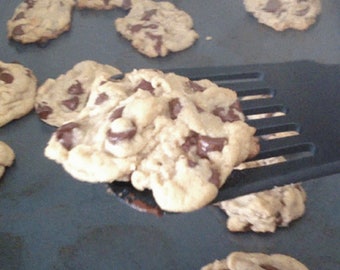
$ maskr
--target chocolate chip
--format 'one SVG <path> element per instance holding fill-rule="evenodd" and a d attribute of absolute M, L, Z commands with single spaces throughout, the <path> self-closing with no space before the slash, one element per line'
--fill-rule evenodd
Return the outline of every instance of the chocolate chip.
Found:
<path fill-rule="evenodd" d="M 80 125 L 76 123 L 72 122 L 65 124 L 58 128 L 56 132 L 56 136 L 57 140 L 61 143 L 62 146 L 68 150 L 72 149 L 73 147 L 73 129 L 78 128 Z"/>
<path fill-rule="evenodd" d="M 195 92 L 204 92 L 202 91 L 206 90 L 206 88 L 197 83 L 193 81 L 188 81 L 187 84 L 187 86 L 193 90 Z"/>
<path fill-rule="evenodd" d="M 220 185 L 220 176 L 219 172 L 215 169 L 212 169 L 211 172 L 212 174 L 210 178 L 209 177 L 209 182 L 210 182 L 216 186 L 218 189 Z"/>
<path fill-rule="evenodd" d="M 35 3 L 35 0 L 25 0 L 24 2 L 27 4 L 28 8 L 33 8 Z"/>
<path fill-rule="evenodd" d="M 118 108 L 114 110 L 111 114 L 109 118 L 110 121 L 113 121 L 121 117 L 122 117 L 123 109 L 124 111 L 124 106 L 119 108 Z"/>
<path fill-rule="evenodd" d="M 77 79 L 76 83 L 75 83 L 68 88 L 68 93 L 72 95 L 80 95 L 84 93 L 84 89 L 83 89 L 81 84 Z"/>
<path fill-rule="evenodd" d="M 157 11 L 156 9 L 153 9 L 145 11 L 143 17 L 140 19 L 144 21 L 149 21 L 153 15 L 154 15 L 158 12 Z"/>
<path fill-rule="evenodd" d="M 263 9 L 264 11 L 272 13 L 276 13 L 281 7 L 281 2 L 278 0 L 269 0 L 266 5 Z"/>
<path fill-rule="evenodd" d="M 38 115 L 40 119 L 47 119 L 49 115 L 53 113 L 53 109 L 50 106 L 38 104 L 38 105 L 35 110 Z"/>
<path fill-rule="evenodd" d="M 179 100 L 179 98 L 175 98 L 170 101 L 169 102 L 169 109 L 170 117 L 172 120 L 176 119 L 178 115 L 182 109 L 182 106 Z"/>
<path fill-rule="evenodd" d="M 303 9 L 296 11 L 295 15 L 298 16 L 303 16 L 307 14 L 310 8 L 308 5 L 307 7 L 306 7 Z"/>
<path fill-rule="evenodd" d="M 25 33 L 23 29 L 23 25 L 18 25 L 13 29 L 12 34 L 13 36 L 17 36 L 24 35 Z"/>
<path fill-rule="evenodd" d="M 186 152 L 189 152 L 191 147 L 196 146 L 197 144 L 198 137 L 197 133 L 192 132 L 190 135 L 185 138 L 185 142 L 181 145 L 182 150 Z"/>
<path fill-rule="evenodd" d="M 205 158 L 208 157 L 207 153 L 213 151 L 222 151 L 226 140 L 225 138 L 215 138 L 207 136 L 199 135 L 198 134 L 197 147 L 197 154 L 201 157 Z"/>
<path fill-rule="evenodd" d="M 136 33 L 143 29 L 157 29 L 159 26 L 156 24 L 143 25 L 141 24 L 137 24 L 135 25 L 131 25 L 130 24 L 129 29 L 132 33 Z"/>
<path fill-rule="evenodd" d="M 154 88 L 151 83 L 143 79 L 135 88 L 134 91 L 138 91 L 136 90 L 140 89 L 148 91 L 153 94 L 154 92 Z"/>
<path fill-rule="evenodd" d="M 259 266 L 265 270 L 281 270 L 271 265 L 266 264 L 262 264 Z"/>
<path fill-rule="evenodd" d="M 148 36 L 151 40 L 155 40 L 156 42 L 154 46 L 154 48 L 157 54 L 160 55 L 161 55 L 162 51 L 162 49 L 161 51 L 163 43 L 162 36 L 160 35 L 154 35 L 148 32 L 146 32 L 146 36 Z"/>
<path fill-rule="evenodd" d="M 19 12 L 15 17 L 13 20 L 16 21 L 14 20 L 19 20 L 25 18 L 25 13 L 23 12 Z"/>
<path fill-rule="evenodd" d="M 131 0 L 123 0 L 123 2 L 121 6 L 123 9 L 130 9 L 132 5 Z"/>
<path fill-rule="evenodd" d="M 12 75 L 6 72 L 2 72 L 1 74 L 0 72 L 0 80 L 6 83 L 7 84 L 11 84 L 13 82 L 14 78 Z"/>
<path fill-rule="evenodd" d="M 70 110 L 72 111 L 76 110 L 79 104 L 79 98 L 76 96 L 73 97 L 67 100 L 63 100 L 62 103 L 62 104 Z"/>
<path fill-rule="evenodd" d="M 108 95 L 104 92 L 102 93 L 100 93 L 97 97 L 95 101 L 95 105 L 100 105 L 105 102 L 105 101 L 109 99 Z"/>
<path fill-rule="evenodd" d="M 107 131 L 107 137 L 110 143 L 115 144 L 119 143 L 121 141 L 131 139 L 134 137 L 137 131 L 137 129 L 134 125 L 131 129 L 121 132 L 113 132 L 110 130 Z"/>
<path fill-rule="evenodd" d="M 193 161 L 190 159 L 188 159 L 188 163 L 189 167 L 193 168 L 197 166 L 199 164 L 197 162 Z"/>
<path fill-rule="evenodd" d="M 224 122 L 232 122 L 240 120 L 240 116 L 234 112 L 236 111 L 241 112 L 241 108 L 238 100 L 231 105 L 230 106 L 228 110 L 226 108 L 222 107 L 218 107 L 213 110 L 212 113 L 217 116 Z"/>

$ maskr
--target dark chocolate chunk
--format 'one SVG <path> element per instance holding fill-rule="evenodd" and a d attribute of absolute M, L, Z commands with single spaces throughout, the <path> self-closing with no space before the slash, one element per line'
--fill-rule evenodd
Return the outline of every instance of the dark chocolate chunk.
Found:
<path fill-rule="evenodd" d="M 100 93 L 97 97 L 95 101 L 95 105 L 100 105 L 105 102 L 105 101 L 109 99 L 108 95 L 104 92 L 102 93 Z"/>
<path fill-rule="evenodd" d="M 235 110 L 239 112 L 241 112 L 241 108 L 239 102 L 240 101 L 235 101 L 229 108 L 229 110 L 225 110 L 227 109 L 223 107 L 218 107 L 213 110 L 212 113 L 217 116 L 224 122 L 231 122 L 240 120 L 240 119 L 239 115 L 235 113 Z"/>
<path fill-rule="evenodd" d="M 145 11 L 143 17 L 140 19 L 144 21 L 149 21 L 153 15 L 154 15 L 158 12 L 157 11 L 156 9 L 153 9 Z"/>
<path fill-rule="evenodd" d="M 207 136 L 199 135 L 198 134 L 197 147 L 197 154 L 203 158 L 208 157 L 207 154 L 208 152 L 215 151 L 222 151 L 226 140 L 225 138 L 215 138 Z"/>
<path fill-rule="evenodd" d="M 136 90 L 140 89 L 148 91 L 153 94 L 154 92 L 154 88 L 151 83 L 143 79 L 135 88 L 134 91 L 138 91 Z"/>
<path fill-rule="evenodd" d="M 282 4 L 281 3 L 279 0 L 268 0 L 267 4 L 266 5 L 263 9 L 264 11 L 272 13 L 276 13 L 280 9 Z"/>
<path fill-rule="evenodd" d="M 155 40 L 156 42 L 154 46 L 154 48 L 158 55 L 161 55 L 162 51 L 161 51 L 163 43 L 162 36 L 160 35 L 155 35 L 148 32 L 147 31 L 146 36 L 148 36 L 151 40 Z"/>
<path fill-rule="evenodd" d="M 53 113 L 53 109 L 49 106 L 40 104 L 39 103 L 35 110 L 39 117 L 39 118 L 43 119 L 47 119 L 49 115 Z"/>
<path fill-rule="evenodd" d="M 132 139 L 135 135 L 137 131 L 137 129 L 134 125 L 134 127 L 128 130 L 121 132 L 113 132 L 110 130 L 107 131 L 107 137 L 110 143 L 115 144 L 119 143 L 120 141 Z"/>
<path fill-rule="evenodd" d="M 23 25 L 18 25 L 15 27 L 14 28 L 12 32 L 13 36 L 17 36 L 24 35 L 25 33 L 23 30 Z"/>
<path fill-rule="evenodd" d="M 204 92 L 202 91 L 206 90 L 206 88 L 197 83 L 193 81 L 188 81 L 187 83 L 188 87 L 192 89 L 195 92 Z"/>
<path fill-rule="evenodd" d="M 179 98 L 175 98 L 170 101 L 169 102 L 169 107 L 170 117 L 172 120 L 176 119 L 178 115 L 182 109 L 182 106 L 180 102 Z"/>
<path fill-rule="evenodd" d="M 1 74 L 0 72 L 0 80 L 6 83 L 7 84 L 11 84 L 13 82 L 14 78 L 12 75 L 6 72 L 2 72 Z"/>
<path fill-rule="evenodd" d="M 209 182 L 210 182 L 216 186 L 218 189 L 220 185 L 220 176 L 219 172 L 215 169 L 213 169 L 211 170 L 212 174 L 210 178 L 209 177 Z"/>
<path fill-rule="evenodd" d="M 73 97 L 67 100 L 63 100 L 62 103 L 62 104 L 70 110 L 72 111 L 76 110 L 79 104 L 79 98 L 76 96 Z"/>
<path fill-rule="evenodd" d="M 83 90 L 82 85 L 77 79 L 76 83 L 72 84 L 68 89 L 68 93 L 72 95 L 80 95 L 84 93 L 84 88 Z"/>
<path fill-rule="evenodd" d="M 14 20 L 19 20 L 25 18 L 25 13 L 23 12 L 19 12 L 15 17 L 13 20 L 16 21 Z"/>
<path fill-rule="evenodd" d="M 73 129 L 78 128 L 80 125 L 78 123 L 70 122 L 68 123 L 63 125 L 59 128 L 56 131 L 56 137 L 58 141 L 62 144 L 62 146 L 68 150 L 71 150 L 73 147 Z"/>
<path fill-rule="evenodd" d="M 114 110 L 111 114 L 109 118 L 110 121 L 113 121 L 117 119 L 122 117 L 123 109 L 124 111 L 124 106 L 119 108 L 118 108 Z"/>

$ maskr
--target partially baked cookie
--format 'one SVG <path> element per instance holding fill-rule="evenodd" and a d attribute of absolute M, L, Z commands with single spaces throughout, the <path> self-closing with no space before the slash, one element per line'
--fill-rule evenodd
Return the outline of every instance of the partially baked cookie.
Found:
<path fill-rule="evenodd" d="M 5 171 L 5 168 L 10 166 L 12 165 L 15 158 L 15 154 L 11 147 L 9 146 L 5 143 L 1 141 L 0 142 L 0 178 L 1 178 Z"/>
<path fill-rule="evenodd" d="M 264 24 L 278 31 L 282 31 L 290 28 L 298 30 L 305 30 L 311 25 L 315 23 L 317 17 L 321 11 L 321 0 L 244 0 L 245 10 L 253 14 L 255 18 L 257 18 L 259 22 Z"/>
<path fill-rule="evenodd" d="M 118 32 L 127 39 L 131 41 L 133 47 L 134 47 L 141 53 L 149 57 L 165 56 L 170 52 L 177 52 L 188 48 L 193 45 L 195 41 L 199 36 L 193 29 L 193 19 L 185 12 L 176 8 L 171 2 L 157 2 L 144 0 L 139 2 L 135 2 L 126 17 L 122 18 L 118 18 L 115 22 L 115 26 Z"/>
<path fill-rule="evenodd" d="M 217 260 L 201 268 L 201 270 L 309 270 L 306 266 L 294 258 L 286 255 L 280 254 L 273 254 L 269 255 L 262 253 L 253 253 L 237 252 L 233 252 L 227 256 L 227 258 L 221 260 Z"/>
<path fill-rule="evenodd" d="M 274 188 L 273 189 L 241 196 L 233 199 L 220 202 L 216 205 L 226 212 L 229 217 L 227 221 L 227 227 L 230 231 L 237 232 L 242 232 L 250 230 L 257 232 L 275 232 L 277 226 L 284 227 L 288 226 L 290 222 L 299 218 L 304 214 L 305 210 L 306 193 L 300 184 L 292 184 Z"/>
<path fill-rule="evenodd" d="M 235 166 L 244 160 L 257 154 L 259 150 L 258 142 L 253 136 L 256 129 L 246 124 L 235 92 L 229 89 L 220 87 L 208 80 L 193 81 L 185 77 L 170 73 L 147 69 L 128 72 L 123 79 L 109 80 L 97 78 L 87 104 L 78 118 L 62 126 L 54 133 L 45 150 L 45 156 L 59 163 L 75 178 L 83 181 L 96 182 L 130 181 L 137 190 L 151 189 L 158 205 L 164 210 L 175 212 L 183 212 L 195 210 L 211 202 Z"/>
<path fill-rule="evenodd" d="M 12 17 L 7 23 L 8 38 L 23 43 L 45 42 L 51 39 L 55 39 L 64 32 L 69 30 L 71 25 L 71 17 L 73 8 L 75 4 L 74 0 L 25 0 L 16 8 Z"/>
<path fill-rule="evenodd" d="M 37 86 L 37 80 L 35 76 L 31 70 L 18 63 L 7 63 L 0 61 L 0 127 L 12 121 L 12 120 L 20 118 L 29 113 L 33 109 Z"/>
<path fill-rule="evenodd" d="M 131 8 L 132 2 L 133 0 L 77 0 L 76 6 L 79 8 L 84 9 L 84 8 L 88 9 L 103 10 L 110 10 L 115 8 L 118 7 L 125 9 L 127 9 Z"/>
<path fill-rule="evenodd" d="M 113 76 L 121 73 L 118 69 L 112 66 L 103 64 L 90 60 L 85 60 L 77 64 L 71 69 L 64 74 L 55 79 L 48 78 L 38 89 L 35 104 L 35 109 L 40 119 L 50 125 L 56 126 L 60 126 L 65 122 L 73 120 L 81 111 L 87 102 L 91 89 L 92 84 L 97 77 L 107 79 Z"/>

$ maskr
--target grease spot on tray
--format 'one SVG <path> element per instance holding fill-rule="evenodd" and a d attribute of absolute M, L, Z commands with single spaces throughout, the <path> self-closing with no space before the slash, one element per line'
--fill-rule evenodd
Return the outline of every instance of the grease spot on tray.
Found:
<path fill-rule="evenodd" d="M 156 228 L 151 227 L 124 225 L 120 226 L 112 225 L 92 229 L 79 237 L 75 243 L 70 245 L 61 247 L 59 253 L 58 265 L 55 266 L 54 269 L 86 269 L 90 265 L 96 265 L 97 269 L 140 269 L 144 264 L 152 267 L 148 269 L 171 269 L 171 267 L 176 265 L 176 247 L 178 243 L 173 242 L 165 233 Z M 150 254 L 150 250 L 157 250 L 157 253 Z"/>

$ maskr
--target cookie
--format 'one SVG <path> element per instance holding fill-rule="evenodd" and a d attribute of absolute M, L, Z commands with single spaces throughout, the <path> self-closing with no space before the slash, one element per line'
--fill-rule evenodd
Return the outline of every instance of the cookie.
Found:
<path fill-rule="evenodd" d="M 20 118 L 29 113 L 33 109 L 37 86 L 37 80 L 35 76 L 31 70 L 18 63 L 7 63 L 0 61 L 0 127 L 12 121 L 12 120 Z"/>
<path fill-rule="evenodd" d="M 184 50 L 193 45 L 195 41 L 199 36 L 193 29 L 193 19 L 185 12 L 176 8 L 171 2 L 157 2 L 144 0 L 144 1 L 134 3 L 127 16 L 123 18 L 118 18 L 115 22 L 116 29 L 122 36 L 131 41 L 133 47 L 134 47 L 141 53 L 149 57 L 164 57 L 170 52 L 176 52 Z"/>
<path fill-rule="evenodd" d="M 224 201 L 217 204 L 222 210 L 226 212 L 229 217 L 227 221 L 227 227 L 230 231 L 237 232 L 242 232 L 250 230 L 257 232 L 275 232 L 277 226 L 282 227 L 288 226 L 290 222 L 299 218 L 304 214 L 305 210 L 306 193 L 300 184 L 291 184 L 285 186 L 272 188 L 273 189 L 241 196 L 233 199 Z"/>
<path fill-rule="evenodd" d="M 76 6 L 81 9 L 87 8 L 85 9 L 105 10 L 110 10 L 115 8 L 118 7 L 125 9 L 127 9 L 131 8 L 132 2 L 134 0 L 77 0 Z"/>
<path fill-rule="evenodd" d="M 234 167 L 244 160 L 257 154 L 259 150 L 258 141 L 254 138 L 255 128 L 246 125 L 235 91 L 220 87 L 208 80 L 193 81 L 185 77 L 170 73 L 164 73 L 158 70 L 142 69 L 126 73 L 123 79 L 109 80 L 97 78 L 87 104 L 77 119 L 62 126 L 53 134 L 45 150 L 45 156 L 59 163 L 76 179 L 91 182 L 130 181 L 137 190 L 151 190 L 158 205 L 164 210 L 174 212 L 186 212 L 200 208 L 212 201 Z"/>
<path fill-rule="evenodd" d="M 2 177 L 5 171 L 5 168 L 10 166 L 12 165 L 15 158 L 15 154 L 11 147 L 9 146 L 5 143 L 1 141 L 0 142 L 0 178 Z"/>
<path fill-rule="evenodd" d="M 109 65 L 105 65 L 91 60 L 86 60 L 77 64 L 71 69 L 64 74 L 55 79 L 49 78 L 38 88 L 35 104 L 35 110 L 41 120 L 47 123 L 47 124 L 59 127 L 65 122 L 70 121 L 78 115 L 85 105 L 88 99 L 91 89 L 92 84 L 96 78 L 100 76 L 106 79 L 110 77 L 121 73 L 118 69 Z"/>
<path fill-rule="evenodd" d="M 72 11 L 75 4 L 74 0 L 25 0 L 16 8 L 12 17 L 7 23 L 8 38 L 25 44 L 38 42 L 43 43 L 49 40 L 54 39 L 70 29 Z"/>
<path fill-rule="evenodd" d="M 254 17 L 258 19 L 259 22 L 268 26 L 278 31 L 282 31 L 290 28 L 298 30 L 306 30 L 310 26 L 315 23 L 317 17 L 321 11 L 321 0 L 244 0 L 244 4 L 246 11 L 252 13 Z"/>
<path fill-rule="evenodd" d="M 273 254 L 269 255 L 262 253 L 253 253 L 237 252 L 233 252 L 227 256 L 227 258 L 221 260 L 217 260 L 201 268 L 201 270 L 264 270 L 309 270 L 306 266 L 294 258 L 286 255 L 280 254 Z"/>

